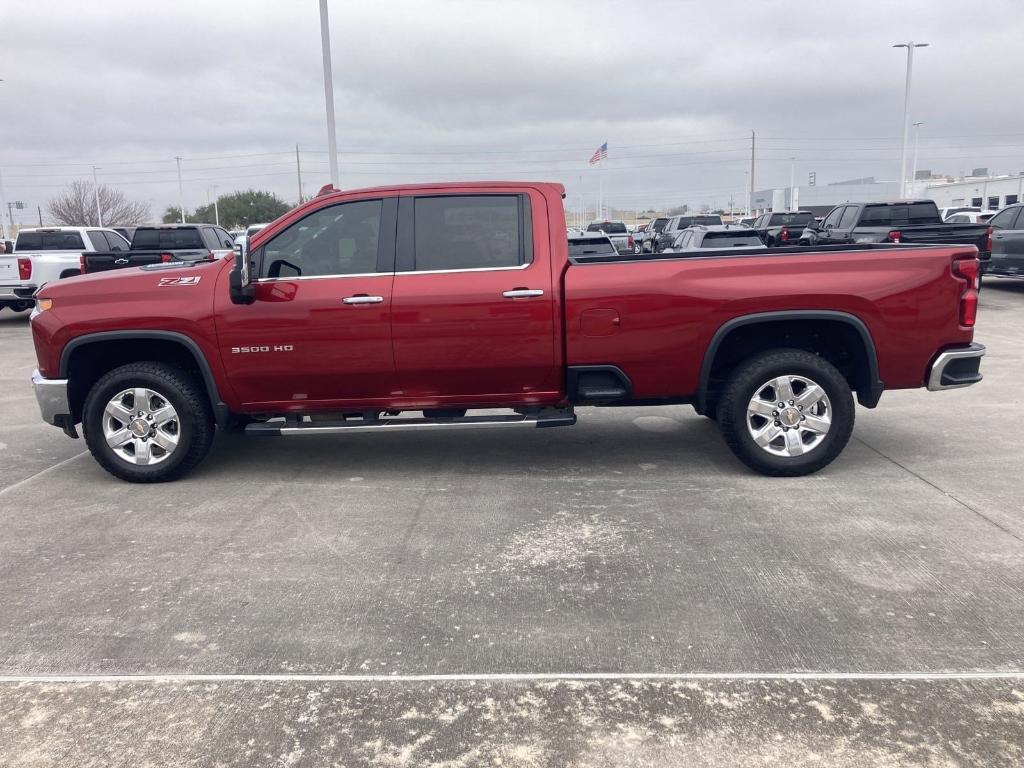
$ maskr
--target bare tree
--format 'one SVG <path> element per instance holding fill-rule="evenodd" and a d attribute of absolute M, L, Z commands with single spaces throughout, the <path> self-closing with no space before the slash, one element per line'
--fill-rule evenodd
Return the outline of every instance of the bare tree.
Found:
<path fill-rule="evenodd" d="M 59 224 L 70 226 L 97 226 L 99 222 L 97 217 L 96 188 L 92 183 L 84 180 L 75 180 L 63 191 L 47 202 L 47 211 L 50 217 Z M 123 193 L 105 185 L 99 185 L 98 193 L 103 225 L 107 227 L 118 226 L 132 226 L 142 224 L 150 219 L 150 207 L 146 202 L 129 200 Z"/>

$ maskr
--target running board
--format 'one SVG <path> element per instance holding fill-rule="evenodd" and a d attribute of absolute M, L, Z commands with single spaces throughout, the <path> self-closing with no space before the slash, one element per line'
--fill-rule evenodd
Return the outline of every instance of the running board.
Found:
<path fill-rule="evenodd" d="M 394 432 L 440 430 L 459 430 L 500 427 L 508 428 L 519 427 L 545 428 L 550 427 L 573 426 L 576 422 L 576 415 L 572 412 L 561 411 L 554 413 L 502 416 L 478 416 L 451 418 L 410 418 L 356 419 L 344 421 L 311 421 L 277 420 L 247 424 L 245 434 L 268 436 L 289 436 L 305 434 L 341 434 L 353 432 Z"/>

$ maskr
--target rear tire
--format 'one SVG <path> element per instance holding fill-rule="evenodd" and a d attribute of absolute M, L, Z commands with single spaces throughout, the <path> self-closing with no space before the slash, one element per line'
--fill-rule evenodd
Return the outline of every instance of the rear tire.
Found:
<path fill-rule="evenodd" d="M 89 450 L 100 465 L 112 475 L 128 482 L 141 483 L 163 482 L 179 478 L 198 465 L 210 450 L 215 432 L 213 415 L 206 392 L 187 373 L 176 367 L 156 362 L 136 362 L 119 367 L 102 376 L 91 389 L 84 402 L 82 427 Z M 153 429 L 143 438 L 133 431 L 133 423 L 142 431 L 148 421 Z M 161 428 L 161 413 L 165 414 L 166 426 Z M 147 392 L 145 404 L 138 401 Z"/>
<path fill-rule="evenodd" d="M 722 436 L 732 452 L 745 464 L 759 473 L 771 476 L 800 476 L 813 473 L 828 465 L 843 451 L 853 431 L 855 408 L 849 383 L 832 364 L 816 355 L 797 349 L 776 349 L 759 354 L 738 365 L 730 375 L 718 403 L 717 415 Z M 785 404 L 780 408 L 776 400 Z"/>

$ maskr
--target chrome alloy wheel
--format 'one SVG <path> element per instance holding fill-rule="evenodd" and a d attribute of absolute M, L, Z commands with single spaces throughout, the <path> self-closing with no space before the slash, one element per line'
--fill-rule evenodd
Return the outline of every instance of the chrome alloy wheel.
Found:
<path fill-rule="evenodd" d="M 177 448 L 180 436 L 180 421 L 177 413 L 166 397 L 151 389 L 137 387 L 119 392 L 105 406 L 103 418 L 103 433 L 107 444 L 118 457 L 129 464 L 147 466 L 157 464 L 169 458 Z"/>
<path fill-rule="evenodd" d="M 747 429 L 756 444 L 766 452 L 780 457 L 796 457 L 810 452 L 824 440 L 831 426 L 832 408 L 824 389 L 813 381 L 805 377 L 785 375 L 767 381 L 756 390 L 747 407 Z"/>

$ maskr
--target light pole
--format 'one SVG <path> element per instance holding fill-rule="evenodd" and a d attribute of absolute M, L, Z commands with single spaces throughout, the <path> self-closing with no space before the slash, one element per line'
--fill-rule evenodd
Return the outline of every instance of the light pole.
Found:
<path fill-rule="evenodd" d="M 789 196 L 789 210 L 794 212 L 795 208 L 795 157 L 791 157 L 791 172 Z"/>
<path fill-rule="evenodd" d="M 212 196 L 212 204 L 215 214 L 215 224 L 219 227 L 219 216 L 218 201 L 216 196 Z M 218 188 L 217 186 L 207 187 L 208 205 L 211 205 L 211 190 L 214 194 Z"/>
<path fill-rule="evenodd" d="M 324 76 L 329 162 L 331 183 L 334 188 L 338 188 L 339 180 L 335 123 L 335 113 L 331 58 L 329 25 L 327 0 L 320 0 L 320 13 L 322 52 Z"/>
<path fill-rule="evenodd" d="M 179 190 L 179 196 L 180 220 L 182 224 L 186 223 L 185 218 L 185 214 L 183 194 L 183 188 L 181 172 L 181 162 L 182 158 L 176 155 L 175 159 L 177 164 L 177 174 Z"/>
<path fill-rule="evenodd" d="M 894 44 L 893 47 L 907 49 L 907 63 L 905 89 L 904 118 L 901 158 L 900 183 L 900 197 L 906 196 L 907 148 L 909 135 L 910 119 L 909 107 L 914 48 L 927 47 L 929 43 L 916 43 L 911 40 L 906 43 Z"/>
<path fill-rule="evenodd" d="M 922 120 L 913 123 L 915 130 L 914 149 L 911 175 L 910 182 L 910 195 L 916 195 L 916 175 L 918 167 L 918 156 L 919 144 L 920 126 L 924 124 Z"/>
<path fill-rule="evenodd" d="M 92 168 L 94 180 L 94 189 L 95 201 L 99 227 L 103 227 L 102 213 L 100 203 L 99 188 L 97 178 L 97 173 L 98 167 L 93 164 Z"/>

